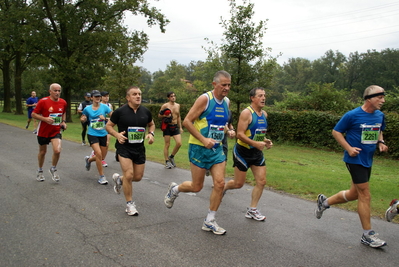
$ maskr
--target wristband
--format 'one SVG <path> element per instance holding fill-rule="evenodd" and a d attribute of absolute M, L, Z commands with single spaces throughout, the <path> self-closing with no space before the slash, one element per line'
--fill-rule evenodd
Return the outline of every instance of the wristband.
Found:
<path fill-rule="evenodd" d="M 62 120 L 63 123 L 66 123 L 66 120 Z"/>

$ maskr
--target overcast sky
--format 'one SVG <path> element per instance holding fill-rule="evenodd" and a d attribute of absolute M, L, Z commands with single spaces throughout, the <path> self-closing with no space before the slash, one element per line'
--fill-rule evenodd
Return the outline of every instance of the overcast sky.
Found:
<path fill-rule="evenodd" d="M 399 49 L 399 0 L 335 0 L 331 1 L 319 0 L 250 0 L 254 5 L 254 16 L 253 20 L 257 25 L 260 20 L 268 20 L 266 33 L 263 42 L 264 46 L 272 48 L 271 56 L 275 57 L 281 53 L 278 61 L 281 65 L 290 58 L 300 57 L 312 60 L 322 57 L 329 49 L 340 52 L 347 56 L 352 52 L 365 52 L 370 49 L 382 50 L 388 48 Z M 203 38 L 208 38 L 216 43 L 221 44 L 224 30 L 220 24 L 221 20 L 230 20 L 230 8 L 228 0 L 165 0 L 153 1 L 149 0 L 152 6 L 156 7 L 170 20 L 165 33 L 161 33 L 158 26 L 149 28 L 143 18 L 130 16 L 126 20 L 126 24 L 133 29 L 146 31 L 150 39 L 148 51 L 144 55 L 144 61 L 136 64 L 152 72 L 165 69 L 172 59 L 181 64 L 188 65 L 191 61 L 206 60 L 206 53 L 201 46 L 210 47 Z M 243 4 L 241 0 L 236 0 L 237 5 Z"/>

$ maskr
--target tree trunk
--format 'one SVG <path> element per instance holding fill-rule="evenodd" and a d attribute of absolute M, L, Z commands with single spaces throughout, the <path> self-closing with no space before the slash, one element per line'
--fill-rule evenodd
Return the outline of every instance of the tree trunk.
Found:
<path fill-rule="evenodd" d="M 21 64 L 21 53 L 20 51 L 16 51 L 15 66 L 15 91 L 16 109 L 15 113 L 16 115 L 21 114 L 23 114 L 22 99 L 22 72 L 23 72 Z"/>
<path fill-rule="evenodd" d="M 11 60 L 7 60 L 3 59 L 2 61 L 3 69 L 2 68 L 3 76 L 4 96 L 4 100 L 3 111 L 1 112 L 10 113 L 12 112 L 11 107 L 11 93 L 10 74 L 10 66 Z"/>
<path fill-rule="evenodd" d="M 62 94 L 61 98 L 63 98 L 67 103 L 66 118 L 67 122 L 74 122 L 72 121 L 71 108 L 71 91 L 70 84 L 73 84 L 73 81 L 69 81 L 68 77 L 66 77 L 64 81 L 65 85 L 64 87 L 61 83 L 62 89 Z"/>

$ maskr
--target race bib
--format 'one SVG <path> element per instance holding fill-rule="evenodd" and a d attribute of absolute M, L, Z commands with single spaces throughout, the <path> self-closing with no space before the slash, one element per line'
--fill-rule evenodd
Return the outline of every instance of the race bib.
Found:
<path fill-rule="evenodd" d="M 62 121 L 62 113 L 50 113 L 49 116 L 50 117 L 54 120 L 52 124 L 53 125 L 59 125 Z"/>
<path fill-rule="evenodd" d="M 366 125 L 364 124 L 360 126 L 362 128 L 361 141 L 362 144 L 377 144 L 378 139 L 381 125 Z"/>
<path fill-rule="evenodd" d="M 141 127 L 128 127 L 128 142 L 131 143 L 142 143 L 144 140 L 145 128 Z"/>
<path fill-rule="evenodd" d="M 105 126 L 105 121 L 101 119 L 94 119 L 90 121 L 90 127 L 94 129 L 95 130 L 103 130 Z"/>
<path fill-rule="evenodd" d="M 223 140 L 224 136 L 224 131 L 225 125 L 221 126 L 219 125 L 215 125 L 211 124 L 209 130 L 208 138 L 211 138 L 219 142 L 221 142 Z"/>
<path fill-rule="evenodd" d="M 256 129 L 253 138 L 254 141 L 264 141 L 267 129 L 263 128 L 264 129 Z"/>

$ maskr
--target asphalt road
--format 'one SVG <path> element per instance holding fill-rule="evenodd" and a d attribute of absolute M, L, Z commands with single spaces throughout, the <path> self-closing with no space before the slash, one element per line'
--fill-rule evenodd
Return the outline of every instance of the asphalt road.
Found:
<path fill-rule="evenodd" d="M 373 227 L 388 244 L 385 248 L 374 249 L 361 244 L 360 239 L 362 231 L 357 214 L 336 208 L 328 209 L 319 221 L 313 215 L 315 203 L 267 190 L 263 194 L 259 208 L 267 217 L 266 222 L 259 222 L 244 218 L 245 210 L 250 201 L 251 187 L 247 186 L 227 193 L 217 214 L 217 222 L 228 231 L 224 237 L 200 230 L 207 212 L 212 181 L 207 177 L 204 189 L 196 194 L 180 194 L 171 210 L 162 203 L 170 181 L 179 183 L 190 178 L 190 172 L 178 168 L 167 170 L 159 163 L 147 162 L 143 181 L 134 184 L 134 198 L 140 216 L 126 216 L 124 196 L 114 193 L 111 185 L 97 185 L 97 173 L 94 163 L 91 171 L 87 172 L 84 167 L 84 157 L 90 153 L 90 148 L 64 140 L 62 144 L 63 148 L 58 168 L 61 179 L 59 183 L 53 182 L 48 172 L 51 161 L 51 146 L 49 147 L 45 163 L 46 182 L 36 182 L 37 157 L 38 147 L 35 135 L 28 131 L 0 123 L 0 266 L 196 266 L 398 266 L 399 225 L 372 218 Z M 104 172 L 110 181 L 113 172 L 120 172 L 119 164 L 114 159 L 114 153 L 110 152 L 107 157 L 108 165 Z M 158 136 L 155 141 L 163 142 Z"/>

